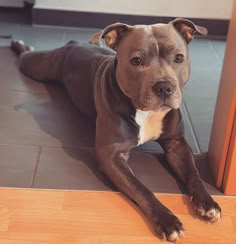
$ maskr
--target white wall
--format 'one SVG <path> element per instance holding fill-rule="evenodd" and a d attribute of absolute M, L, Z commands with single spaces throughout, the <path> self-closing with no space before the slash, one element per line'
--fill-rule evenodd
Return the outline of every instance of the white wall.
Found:
<path fill-rule="evenodd" d="M 218 19 L 230 19 L 232 4 L 234 0 L 114 0 L 47 0 L 36 0 L 36 7 L 41 8 L 47 8 L 84 11 L 93 12 L 113 13 L 122 14 L 140 15 L 153 16 L 164 16 L 201 18 Z"/>

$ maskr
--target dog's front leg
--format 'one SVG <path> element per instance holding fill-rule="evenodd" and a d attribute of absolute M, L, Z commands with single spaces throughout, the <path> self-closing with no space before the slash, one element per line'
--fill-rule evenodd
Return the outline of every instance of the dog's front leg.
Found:
<path fill-rule="evenodd" d="M 183 229 L 183 226 L 179 219 L 168 209 L 160 202 L 156 198 L 154 194 L 137 179 L 129 167 L 128 162 L 130 144 L 129 146 L 127 142 L 111 143 L 104 145 L 104 135 L 100 144 L 100 140 L 101 139 L 97 138 L 96 148 L 97 146 L 97 156 L 99 160 L 101 169 L 108 177 L 119 190 L 136 203 L 144 214 L 148 219 L 157 235 L 170 241 L 176 241 L 182 233 Z"/>
<path fill-rule="evenodd" d="M 186 141 L 183 137 L 179 137 L 175 139 L 171 139 L 159 140 L 159 142 L 163 148 L 166 154 L 166 158 L 169 164 L 180 179 L 184 184 L 186 188 L 187 192 L 194 207 L 198 214 L 203 217 L 210 222 L 214 222 L 219 220 L 221 216 L 221 210 L 219 206 L 212 198 L 203 185 L 196 167 L 192 151 Z"/>

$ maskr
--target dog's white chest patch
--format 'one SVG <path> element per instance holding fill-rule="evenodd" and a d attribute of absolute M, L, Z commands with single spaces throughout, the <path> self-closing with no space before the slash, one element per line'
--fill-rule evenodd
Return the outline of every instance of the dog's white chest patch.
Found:
<path fill-rule="evenodd" d="M 164 117 L 168 111 L 161 111 L 157 112 L 151 111 L 146 111 L 136 110 L 135 120 L 138 125 L 140 126 L 139 131 L 139 136 L 138 145 L 140 145 L 148 141 L 158 139 L 162 132 L 162 128 L 163 120 Z"/>

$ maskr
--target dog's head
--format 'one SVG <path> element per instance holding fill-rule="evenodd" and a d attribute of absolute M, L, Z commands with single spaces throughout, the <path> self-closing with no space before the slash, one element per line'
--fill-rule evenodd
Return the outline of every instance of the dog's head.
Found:
<path fill-rule="evenodd" d="M 178 18 L 166 24 L 142 25 L 131 26 L 121 23 L 116 23 L 107 27 L 100 33 L 93 36 L 92 42 L 96 42 L 100 37 L 104 39 L 107 46 L 113 49 L 117 52 L 116 56 L 117 60 L 116 75 L 117 81 L 123 93 L 131 99 L 135 108 L 145 111 L 150 110 L 155 111 L 169 109 L 176 109 L 180 107 L 182 96 L 182 90 L 189 78 L 190 72 L 190 64 L 188 50 L 188 44 L 192 39 L 195 33 L 206 35 L 208 31 L 204 28 L 196 25 L 189 20 Z"/>

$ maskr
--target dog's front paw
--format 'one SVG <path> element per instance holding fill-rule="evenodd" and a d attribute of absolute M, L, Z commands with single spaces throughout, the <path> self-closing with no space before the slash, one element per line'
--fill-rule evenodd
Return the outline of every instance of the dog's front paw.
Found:
<path fill-rule="evenodd" d="M 194 194 L 194 195 L 190 197 L 190 200 L 193 204 L 193 206 L 198 215 L 202 217 L 206 220 L 212 223 L 219 221 L 221 217 L 221 209 L 217 202 L 214 201 L 212 197 L 208 194 Z"/>
<path fill-rule="evenodd" d="M 163 239 L 171 242 L 175 242 L 180 239 L 181 236 L 183 236 L 184 227 L 180 220 L 174 215 L 170 212 L 166 212 L 160 213 L 160 212 L 152 218 L 152 221 L 155 233 L 160 237 Z"/>

